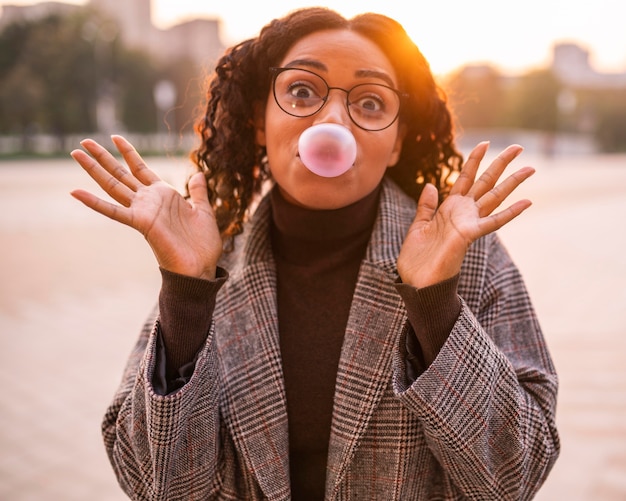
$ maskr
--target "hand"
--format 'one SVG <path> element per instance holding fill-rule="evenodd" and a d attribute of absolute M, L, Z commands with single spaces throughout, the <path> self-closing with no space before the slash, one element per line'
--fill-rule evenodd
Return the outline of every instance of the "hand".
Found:
<path fill-rule="evenodd" d="M 515 189 L 535 172 L 532 167 L 521 168 L 496 185 L 507 166 L 522 150 L 521 146 L 513 145 L 504 149 L 476 181 L 477 170 L 488 148 L 488 142 L 482 142 L 474 148 L 450 192 L 438 209 L 438 190 L 431 184 L 426 185 L 419 199 L 416 216 L 406 236 L 398 258 L 398 271 L 403 282 L 418 287 L 424 287 L 451 278 L 459 273 L 466 252 L 471 243 L 480 237 L 497 230 L 512 220 L 531 205 L 530 200 L 519 200 L 498 213 L 493 213 Z"/>
<path fill-rule="evenodd" d="M 202 173 L 196 173 L 190 178 L 188 187 L 190 199 L 186 200 L 179 192 L 159 178 L 156 173 L 149 169 L 132 145 L 120 136 L 112 136 L 113 141 L 130 170 L 118 162 L 113 155 L 93 140 L 86 139 L 80 143 L 91 156 L 81 150 L 74 150 L 71 155 L 105 192 L 113 198 L 119 205 L 108 202 L 84 190 L 74 190 L 71 195 L 93 210 L 142 233 L 154 252 L 159 266 L 172 272 L 190 276 L 208 279 L 214 278 L 218 259 L 222 251 L 222 242 L 212 208 L 208 200 L 207 186 Z"/>

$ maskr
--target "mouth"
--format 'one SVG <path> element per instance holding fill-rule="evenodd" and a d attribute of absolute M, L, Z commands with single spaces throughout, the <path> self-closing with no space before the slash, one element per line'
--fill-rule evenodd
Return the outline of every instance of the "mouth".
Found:
<path fill-rule="evenodd" d="M 339 177 L 352 169 L 356 164 L 356 161 L 349 164 L 338 164 L 330 158 L 317 159 L 313 165 L 310 160 L 308 166 L 299 153 L 296 156 L 304 168 L 310 173 L 322 178 L 332 178 Z"/>
<path fill-rule="evenodd" d="M 355 138 L 347 128 L 341 125 L 333 123 L 321 123 L 313 126 L 305 130 L 299 138 L 297 155 L 306 168 L 315 174 L 324 177 L 338 177 L 355 165 L 357 147 Z"/>

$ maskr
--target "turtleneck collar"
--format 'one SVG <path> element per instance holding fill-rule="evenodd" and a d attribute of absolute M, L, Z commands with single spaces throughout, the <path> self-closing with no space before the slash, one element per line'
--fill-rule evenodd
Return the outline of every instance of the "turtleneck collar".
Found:
<path fill-rule="evenodd" d="M 310 209 L 290 203 L 282 195 L 276 184 L 271 191 L 272 218 L 276 228 L 280 233 L 293 238 L 312 241 L 341 239 L 358 234 L 365 230 L 371 230 L 377 213 L 380 186 L 367 196 L 352 204 L 338 209 L 324 210 Z"/>
<path fill-rule="evenodd" d="M 275 185 L 270 192 L 272 220 L 272 239 L 275 252 L 290 261 L 309 262 L 336 252 L 345 252 L 349 254 L 357 247 L 363 251 L 367 244 L 377 215 L 380 186 L 364 198 L 346 207 L 329 210 L 318 210 L 305 208 L 288 202 L 282 195 L 279 188 Z"/>

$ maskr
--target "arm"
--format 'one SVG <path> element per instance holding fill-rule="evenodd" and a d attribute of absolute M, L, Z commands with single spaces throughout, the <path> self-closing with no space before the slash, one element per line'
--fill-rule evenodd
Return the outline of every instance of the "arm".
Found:
<path fill-rule="evenodd" d="M 144 162 L 133 146 L 120 136 L 113 136 L 113 141 L 129 168 L 125 168 L 104 148 L 93 140 L 85 140 L 80 143 L 92 156 L 81 150 L 75 150 L 70 154 L 93 179 L 117 204 L 104 200 L 85 190 L 74 190 L 71 195 L 91 209 L 113 220 L 128 226 L 141 233 L 150 246 L 160 267 L 173 273 L 210 280 L 214 278 L 218 261 L 222 252 L 222 241 L 213 210 L 208 199 L 208 188 L 201 171 L 194 174 L 188 181 L 189 199 L 186 199 L 171 186 L 161 180 Z"/>
<path fill-rule="evenodd" d="M 162 310 L 169 331 L 164 333 L 157 311 L 146 324 L 126 367 L 121 385 L 103 420 L 103 435 L 109 457 L 122 487 L 132 499 L 187 499 L 191 488 L 201 497 L 207 497 L 215 483 L 219 443 L 218 380 L 217 363 L 213 349 L 211 323 L 212 303 L 207 299 L 207 306 L 200 321 L 185 315 L 185 305 L 169 299 Z M 113 220 L 131 227 L 141 233 L 153 250 L 158 264 L 165 273 L 188 276 L 188 282 L 214 280 L 222 247 L 220 235 L 208 198 L 207 185 L 201 172 L 189 179 L 189 200 L 185 198 L 149 169 L 132 146 L 120 136 L 114 136 L 113 141 L 129 168 L 122 166 L 115 157 L 94 141 L 86 140 L 80 144 L 88 151 L 74 150 L 72 156 L 94 180 L 117 204 L 106 201 L 87 191 L 77 190 L 71 194 L 88 207 Z M 179 390 L 167 395 L 158 394 L 153 385 L 157 354 L 157 340 L 176 335 L 190 335 L 180 343 L 197 351 L 195 372 L 202 376 L 193 378 Z M 185 296 L 179 289 L 171 295 L 179 299 Z M 194 332 L 183 332 L 192 323 Z M 199 296 L 196 289 L 191 295 Z M 189 353 L 185 348 L 183 358 Z"/>
<path fill-rule="evenodd" d="M 401 353 L 394 372 L 394 382 L 397 394 L 420 419 L 432 451 L 456 486 L 469 498 L 488 499 L 529 499 L 538 490 L 558 455 L 559 443 L 554 421 L 557 387 L 556 375 L 521 276 L 493 232 L 512 220 L 530 206 L 529 200 L 521 200 L 498 212 L 494 212 L 520 184 L 535 171 L 531 168 L 521 168 L 497 185 L 508 164 L 522 151 L 518 145 L 506 148 L 476 180 L 478 168 L 486 152 L 487 143 L 481 143 L 471 153 L 448 197 L 437 207 L 437 192 L 431 185 L 425 188 L 419 201 L 416 217 L 408 232 L 398 259 L 398 269 L 402 282 L 422 291 L 459 276 L 458 294 L 461 299 L 460 313 L 447 333 L 441 330 L 442 323 L 426 323 L 413 313 L 409 315 L 419 342 L 435 337 L 441 341 L 430 346 L 438 348 L 426 362 L 421 373 L 409 372 L 415 378 L 407 378 L 407 337 L 400 340 Z M 427 330 L 440 325 L 436 332 Z"/>
<path fill-rule="evenodd" d="M 396 288 L 403 300 L 407 311 L 410 328 L 407 332 L 405 340 L 407 377 L 411 380 L 415 380 L 435 359 L 446 340 L 459 315 L 461 308 L 461 302 L 457 290 L 459 275 L 440 283 L 420 289 L 401 283 L 396 283 Z"/>
<path fill-rule="evenodd" d="M 219 454 L 219 438 L 218 383 L 217 364 L 211 341 L 212 333 L 199 355 L 196 364 L 196 373 L 202 373 L 202 377 L 196 377 L 178 391 L 166 396 L 157 394 L 151 383 L 156 359 L 156 341 L 160 328 L 155 312 L 145 325 L 125 369 L 121 384 L 103 419 L 102 430 L 106 450 L 121 487 L 132 500 L 188 499 L 190 486 L 201 499 L 207 497 L 217 483 L 217 465 Z"/>
<path fill-rule="evenodd" d="M 470 498 L 511 500 L 516 499 L 531 499 L 548 475 L 559 453 L 559 440 L 555 425 L 557 377 L 522 278 L 494 234 L 476 243 L 469 252 L 469 260 L 460 277 L 459 291 L 463 299 L 460 315 L 436 359 L 414 382 L 406 378 L 403 356 L 393 375 L 396 391 L 407 407 L 419 416 L 431 449 L 456 486 Z"/>
<path fill-rule="evenodd" d="M 159 322 L 161 328 L 157 337 L 156 360 L 153 382 L 156 392 L 162 395 L 171 393 L 187 383 L 193 372 L 199 351 L 205 343 L 209 332 L 218 291 L 225 282 L 228 276 L 225 270 L 218 267 L 215 280 L 205 280 L 172 273 L 161 268 L 162 284 L 159 296 Z"/>
<path fill-rule="evenodd" d="M 103 420 L 103 434 L 106 450 L 120 484 L 132 499 L 175 499 L 177 490 L 183 497 L 191 484 L 185 472 L 195 472 L 196 478 L 206 482 L 205 494 L 215 480 L 219 439 L 219 429 L 216 364 L 206 338 L 211 334 L 212 315 L 217 292 L 226 279 L 226 273 L 218 267 L 218 279 L 210 281 L 183 276 L 161 270 L 163 279 L 158 308 L 145 324 L 138 342 L 129 359 L 121 385 Z M 200 447 L 179 447 L 184 442 L 191 444 L 205 444 Z M 196 368 L 202 375 L 189 382 Z M 194 489 L 199 488 L 194 478 Z M 183 484 L 174 489 L 177 483 Z"/>

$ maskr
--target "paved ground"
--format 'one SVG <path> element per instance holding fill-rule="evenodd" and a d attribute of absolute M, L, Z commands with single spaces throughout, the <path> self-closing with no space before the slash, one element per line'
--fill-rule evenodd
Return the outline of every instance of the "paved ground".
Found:
<path fill-rule="evenodd" d="M 159 278 L 154 259 L 141 237 L 84 209 L 67 194 L 72 188 L 91 185 L 72 161 L 0 162 L 0 382 L 4 394 L 0 408 L 0 500 L 123 501 L 100 441 L 100 420 L 118 382 L 127 353 L 158 292 Z M 563 444 L 561 457 L 537 500 L 614 501 L 626 499 L 626 283 L 626 229 L 626 157 L 533 159 L 522 157 L 516 163 L 533 163 L 539 171 L 525 191 L 535 202 L 534 207 L 501 235 L 525 275 L 560 375 L 561 385 L 558 419 Z M 164 166 L 178 163 L 155 158 L 150 163 L 178 186 L 185 174 Z"/>

